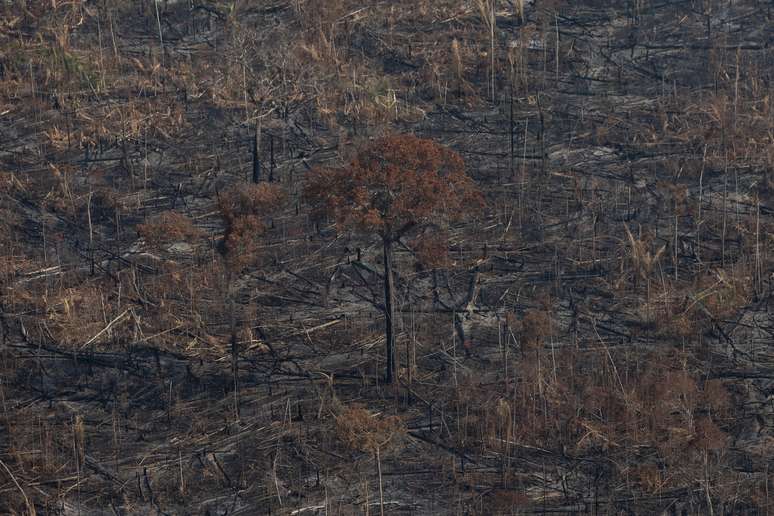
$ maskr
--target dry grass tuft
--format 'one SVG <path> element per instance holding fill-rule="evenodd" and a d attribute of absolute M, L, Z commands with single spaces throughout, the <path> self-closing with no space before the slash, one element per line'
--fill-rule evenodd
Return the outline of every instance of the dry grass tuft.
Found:
<path fill-rule="evenodd" d="M 648 240 L 635 238 L 629 229 L 628 226 L 624 225 L 629 241 L 631 248 L 632 261 L 635 269 L 642 280 L 647 280 L 666 249 L 666 244 L 659 248 L 654 254 L 650 252 Z"/>

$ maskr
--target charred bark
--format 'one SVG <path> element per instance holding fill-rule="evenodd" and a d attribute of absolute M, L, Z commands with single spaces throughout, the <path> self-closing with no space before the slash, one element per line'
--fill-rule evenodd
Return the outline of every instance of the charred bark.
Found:
<path fill-rule="evenodd" d="M 385 331 L 386 371 L 385 382 L 389 384 L 393 383 L 395 375 L 396 361 L 395 322 L 394 281 L 392 267 L 392 263 L 393 241 L 388 238 L 383 238 L 384 264 L 384 280 L 385 302 Z"/>

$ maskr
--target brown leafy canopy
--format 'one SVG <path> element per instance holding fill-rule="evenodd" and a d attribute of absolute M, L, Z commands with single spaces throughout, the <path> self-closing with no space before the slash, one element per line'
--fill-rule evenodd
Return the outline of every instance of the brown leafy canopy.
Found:
<path fill-rule="evenodd" d="M 331 216 L 340 226 L 366 232 L 375 232 L 386 239 L 395 239 L 412 228 L 440 220 L 454 221 L 483 206 L 483 198 L 470 177 L 465 173 L 463 160 L 457 153 L 430 140 L 410 135 L 393 135 L 375 140 L 361 150 L 352 162 L 341 168 L 314 169 L 311 173 L 305 189 L 305 199 L 315 207 L 315 214 Z"/>
<path fill-rule="evenodd" d="M 239 271 L 253 263 L 258 258 L 260 238 L 265 234 L 267 228 L 265 220 L 281 206 L 285 198 L 285 192 L 278 186 L 267 182 L 257 184 L 244 184 L 233 187 L 219 196 L 218 206 L 225 223 L 226 228 L 221 251 L 228 265 L 232 270 Z"/>

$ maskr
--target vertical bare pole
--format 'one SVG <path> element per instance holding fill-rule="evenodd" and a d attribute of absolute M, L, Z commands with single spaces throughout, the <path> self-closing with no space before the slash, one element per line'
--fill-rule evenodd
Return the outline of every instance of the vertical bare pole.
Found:
<path fill-rule="evenodd" d="M 756 239 L 755 260 L 756 264 L 755 268 L 756 286 L 756 290 L 761 293 L 762 289 L 762 268 L 761 264 L 760 241 L 760 198 L 756 195 Z"/>
<path fill-rule="evenodd" d="M 260 156 L 261 127 L 261 120 L 259 117 L 254 137 L 252 143 L 252 181 L 257 184 L 260 180 L 261 169 Z"/>
<path fill-rule="evenodd" d="M 114 57 L 117 61 L 118 57 L 118 53 L 113 22 L 112 15 L 110 9 L 107 9 L 110 25 L 110 29 L 113 48 L 114 53 Z"/>
<path fill-rule="evenodd" d="M 555 67 L 555 79 L 558 84 L 559 79 L 560 53 L 560 38 L 558 22 L 558 16 L 556 12 L 554 14 L 555 19 L 556 37 L 556 44 Z"/>
<path fill-rule="evenodd" d="M 91 213 L 92 192 L 90 192 L 88 197 L 87 204 L 87 217 L 89 229 L 89 244 L 90 266 L 90 274 L 93 276 L 95 272 L 94 255 L 93 233 L 93 229 Z"/>
<path fill-rule="evenodd" d="M 274 137 L 270 133 L 270 163 L 269 182 L 274 182 L 274 169 L 275 165 L 274 148 Z"/>
<path fill-rule="evenodd" d="M 526 182 L 526 158 L 527 150 L 528 128 L 529 118 L 525 119 L 525 125 L 523 141 L 523 151 L 521 171 L 519 206 L 519 220 L 520 228 L 522 225 L 522 217 L 524 197 Z"/>
<path fill-rule="evenodd" d="M 157 21 L 159 33 L 159 37 L 161 53 L 161 63 L 164 67 L 164 46 L 163 42 L 162 29 L 160 21 L 160 16 L 158 8 L 158 4 L 159 0 L 153 0 L 154 2 L 155 10 Z"/>
<path fill-rule="evenodd" d="M 737 48 L 736 55 L 736 68 L 735 72 L 734 95 L 734 130 L 736 131 L 737 124 L 738 102 L 739 90 L 740 68 L 740 48 Z"/>
<path fill-rule="evenodd" d="M 513 181 L 514 167 L 514 121 L 513 98 L 513 86 L 511 83 L 510 94 L 510 111 L 509 124 L 510 146 L 510 181 Z"/>
<path fill-rule="evenodd" d="M 99 52 L 99 60 L 101 80 L 101 87 L 104 92 L 105 89 L 105 78 L 104 59 L 103 50 L 102 35 L 100 19 L 102 14 L 98 11 L 97 18 L 96 16 L 98 32 Z"/>
<path fill-rule="evenodd" d="M 381 466 L 379 446 L 376 446 L 376 454 L 378 474 L 379 484 L 380 506 L 380 516 L 384 516 L 384 506 L 383 487 Z"/>
<path fill-rule="evenodd" d="M 727 222 L 727 206 L 728 184 L 728 159 L 726 155 L 726 162 L 724 170 L 723 198 L 722 203 L 722 224 L 721 247 L 721 264 L 723 269 L 725 269 L 726 259 L 726 244 Z"/>
<path fill-rule="evenodd" d="M 233 390 L 234 418 L 238 421 L 240 417 L 239 388 L 238 371 L 238 359 L 239 355 L 237 330 L 236 309 L 236 295 L 234 283 L 235 281 L 230 270 L 227 274 L 227 295 L 229 299 L 229 321 L 232 361 Z"/>
<path fill-rule="evenodd" d="M 385 311 L 386 363 L 386 376 L 385 383 L 390 384 L 394 381 L 394 376 L 396 367 L 395 330 L 394 278 L 392 268 L 392 241 L 387 236 L 383 240 L 384 266 Z"/>
<path fill-rule="evenodd" d="M 243 85 L 243 99 L 245 112 L 245 116 L 246 122 L 249 121 L 248 96 L 247 92 L 246 79 L 246 67 L 244 55 L 242 59 Z"/>
<path fill-rule="evenodd" d="M 495 10 L 495 4 L 494 0 L 491 0 L 490 5 L 490 22 L 489 26 L 490 30 L 490 54 L 491 82 L 491 91 L 492 101 L 494 104 L 496 95 L 495 80 L 495 27 L 496 23 Z"/>
<path fill-rule="evenodd" d="M 708 146 L 705 145 L 703 153 L 702 163 L 699 180 L 698 214 L 697 219 L 696 235 L 697 241 L 696 254 L 698 263 L 701 263 L 700 255 L 701 249 L 701 227 L 703 222 L 702 219 L 703 185 L 703 175 L 705 170 L 707 150 Z"/>
<path fill-rule="evenodd" d="M 678 281 L 678 220 L 678 216 L 677 211 L 675 206 L 674 227 L 674 242 L 673 257 L 674 275 L 675 281 Z"/>
<path fill-rule="evenodd" d="M 539 114 L 540 128 L 539 132 L 540 136 L 539 140 L 541 156 L 541 174 L 545 176 L 546 170 L 546 164 L 547 158 L 545 146 L 545 121 L 544 114 L 540 98 L 540 94 L 538 91 L 537 98 L 537 105 Z"/>

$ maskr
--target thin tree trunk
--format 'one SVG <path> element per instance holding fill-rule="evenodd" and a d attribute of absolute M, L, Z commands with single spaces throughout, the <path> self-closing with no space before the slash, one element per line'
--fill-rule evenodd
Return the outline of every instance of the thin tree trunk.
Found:
<path fill-rule="evenodd" d="M 539 141 L 541 157 L 541 176 L 545 176 L 546 172 L 546 166 L 547 158 L 545 142 L 545 121 L 544 114 L 540 98 L 540 93 L 538 93 L 537 98 L 537 104 L 539 115 L 539 120 L 540 124 L 539 131 Z"/>
<path fill-rule="evenodd" d="M 514 131 L 513 88 L 513 84 L 511 84 L 510 93 L 510 117 L 509 122 L 510 144 L 510 174 L 509 181 L 514 181 L 515 146 L 514 135 Z"/>
<path fill-rule="evenodd" d="M 380 516 L 384 516 L 384 504 L 383 487 L 381 466 L 380 455 L 379 447 L 377 445 L 376 450 L 376 455 L 378 474 L 379 484 L 380 506 Z"/>
<path fill-rule="evenodd" d="M 395 314 L 394 291 L 392 264 L 392 246 L 393 242 L 388 238 L 383 238 L 384 264 L 385 311 L 386 361 L 386 378 L 385 382 L 389 384 L 393 383 L 396 364 L 395 327 Z"/>
<path fill-rule="evenodd" d="M 162 27 L 160 21 L 160 17 L 158 7 L 158 0 L 154 0 L 154 3 L 157 21 L 159 33 L 159 38 L 161 54 L 161 63 L 164 67 L 164 48 L 162 32 Z"/>
<path fill-rule="evenodd" d="M 260 150 L 260 140 L 261 136 L 260 131 L 261 131 L 260 122 L 256 125 L 256 131 L 253 139 L 252 140 L 252 181 L 256 184 L 260 182 L 261 166 L 259 154 Z"/>
<path fill-rule="evenodd" d="M 496 80 L 495 57 L 495 29 L 496 21 L 494 0 L 490 4 L 490 10 L 489 14 L 490 18 L 489 26 L 490 32 L 490 62 L 491 84 L 491 95 L 493 104 L 496 100 L 496 86 L 495 84 Z"/>
<path fill-rule="evenodd" d="M 270 168 L 269 179 L 268 177 L 269 182 L 273 182 L 274 180 L 275 157 L 274 154 L 274 140 L 273 135 L 270 135 Z"/>
<path fill-rule="evenodd" d="M 94 253 L 93 227 L 92 222 L 91 211 L 92 193 L 91 191 L 88 196 L 87 205 L 87 215 L 89 234 L 89 245 L 90 267 L 90 275 L 94 276 L 95 272 Z M 44 254 L 45 252 L 45 243 L 44 245 Z M 43 226 L 45 230 L 45 222 Z"/>
<path fill-rule="evenodd" d="M 239 352 L 238 347 L 236 303 L 236 296 L 235 287 L 233 283 L 235 281 L 230 272 L 227 275 L 227 293 L 228 299 L 230 339 L 232 359 L 233 392 L 234 414 L 237 421 L 240 416 L 239 388 L 238 373 L 238 358 Z"/>

